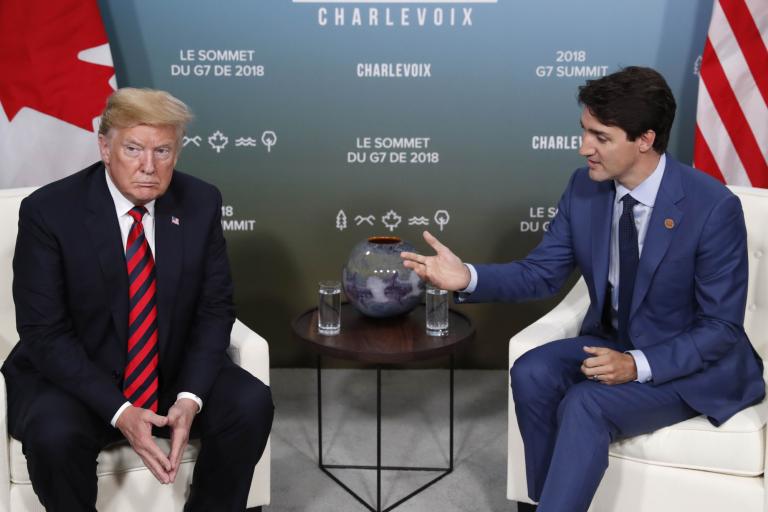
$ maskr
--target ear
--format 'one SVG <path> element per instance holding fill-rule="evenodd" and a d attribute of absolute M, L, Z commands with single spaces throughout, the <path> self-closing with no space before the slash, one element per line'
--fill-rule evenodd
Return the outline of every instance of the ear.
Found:
<path fill-rule="evenodd" d="M 101 158 L 105 165 L 110 165 L 110 138 L 103 134 L 98 134 L 98 142 L 99 150 Z"/>
<path fill-rule="evenodd" d="M 652 150 L 656 135 L 654 130 L 647 130 L 646 132 L 642 133 L 638 139 L 639 141 L 639 148 L 640 152 L 645 153 Z"/>

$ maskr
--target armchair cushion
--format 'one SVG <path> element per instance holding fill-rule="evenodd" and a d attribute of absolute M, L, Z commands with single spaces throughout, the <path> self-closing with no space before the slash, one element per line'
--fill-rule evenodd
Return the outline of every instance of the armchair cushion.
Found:
<path fill-rule="evenodd" d="M 651 433 L 625 439 L 612 443 L 610 447 L 610 455 L 649 464 L 708 471 L 739 476 L 757 476 L 763 474 L 765 454 L 765 433 L 764 428 L 768 414 L 768 402 L 764 401 L 759 404 L 739 412 L 719 427 L 715 427 L 702 415 Z"/>

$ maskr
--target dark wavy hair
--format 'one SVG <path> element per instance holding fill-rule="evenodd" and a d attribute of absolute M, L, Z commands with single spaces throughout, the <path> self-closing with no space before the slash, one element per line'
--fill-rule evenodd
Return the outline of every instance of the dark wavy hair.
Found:
<path fill-rule="evenodd" d="M 633 141 L 648 130 L 653 130 L 656 135 L 652 148 L 661 155 L 667 148 L 671 128 L 675 116 L 676 102 L 668 85 L 662 75 L 655 70 L 647 67 L 631 66 L 601 78 L 587 81 L 585 85 L 579 87 L 578 101 L 590 111 L 602 124 L 619 127 L 627 133 L 628 140 Z"/>

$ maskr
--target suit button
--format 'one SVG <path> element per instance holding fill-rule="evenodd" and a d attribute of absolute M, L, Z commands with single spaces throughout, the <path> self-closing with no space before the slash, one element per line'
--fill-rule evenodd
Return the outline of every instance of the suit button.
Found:
<path fill-rule="evenodd" d="M 114 370 L 112 373 L 114 379 L 118 381 L 121 379 L 121 372 Z"/>
<path fill-rule="evenodd" d="M 638 331 L 635 331 L 631 333 L 631 334 L 633 338 L 638 338 L 642 337 L 642 333 Z"/>

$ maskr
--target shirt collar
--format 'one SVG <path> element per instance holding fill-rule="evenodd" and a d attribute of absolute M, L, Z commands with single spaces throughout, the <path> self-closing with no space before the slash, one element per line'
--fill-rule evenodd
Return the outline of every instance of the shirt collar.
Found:
<path fill-rule="evenodd" d="M 662 154 L 656 167 L 650 175 L 636 187 L 631 191 L 616 181 L 616 195 L 615 199 L 618 204 L 625 195 L 631 192 L 632 197 L 640 203 L 649 207 L 653 207 L 660 187 L 665 168 L 666 160 L 666 155 Z"/>
<path fill-rule="evenodd" d="M 114 204 L 118 217 L 129 214 L 128 213 L 135 205 L 124 196 L 118 189 L 105 166 L 105 173 L 107 185 Z M 147 210 L 148 214 L 152 217 L 154 216 L 154 211 L 155 199 L 143 205 Z"/>

